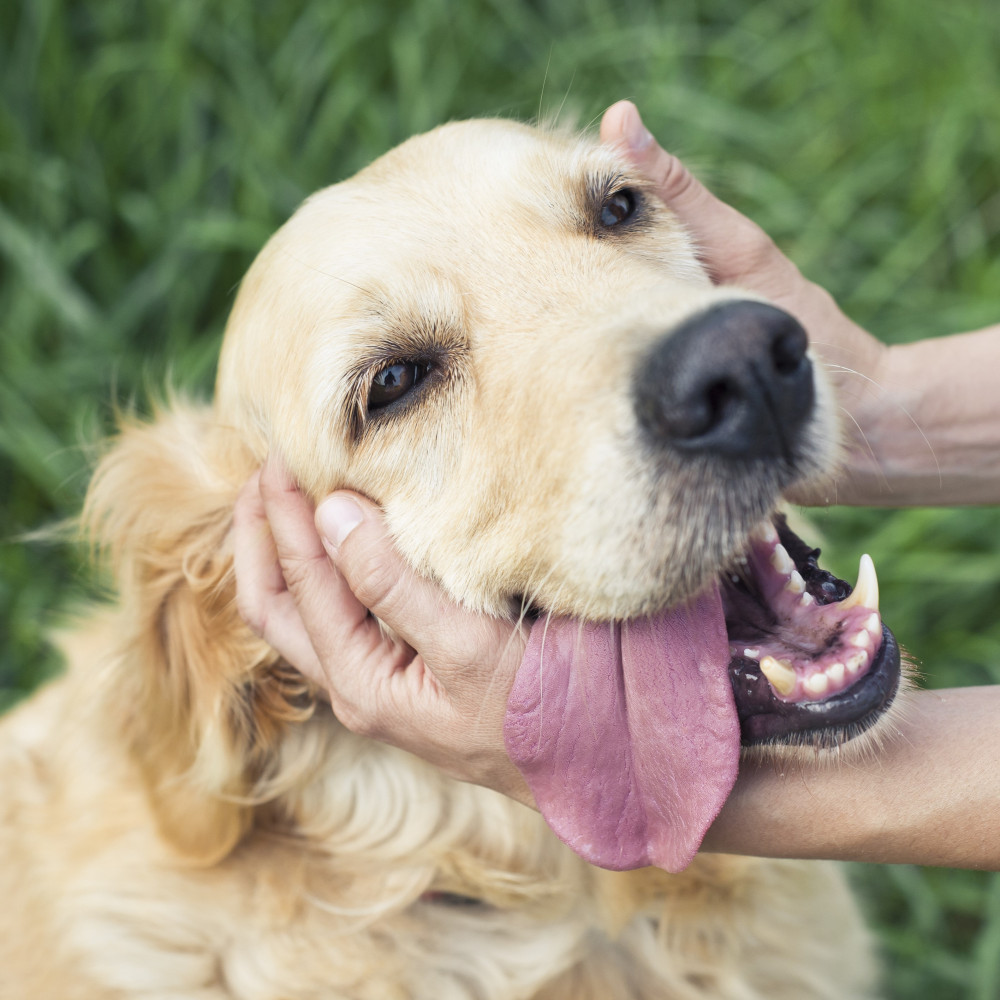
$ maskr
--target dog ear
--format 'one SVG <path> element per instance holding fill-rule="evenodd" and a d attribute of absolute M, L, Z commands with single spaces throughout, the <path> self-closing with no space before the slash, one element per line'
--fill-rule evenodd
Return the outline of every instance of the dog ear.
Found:
<path fill-rule="evenodd" d="M 84 508 L 83 523 L 97 549 L 110 563 L 118 596 L 120 622 L 117 655 L 106 679 L 109 723 L 118 726 L 142 776 L 160 833 L 191 862 L 210 864 L 228 854 L 253 824 L 252 794 L 255 782 L 265 776 L 283 726 L 309 716 L 314 706 L 307 683 L 244 625 L 237 612 L 230 543 L 232 512 L 239 489 L 254 467 L 254 460 L 233 434 L 215 425 L 211 409 L 174 404 L 150 423 L 127 422 L 95 472 Z"/>

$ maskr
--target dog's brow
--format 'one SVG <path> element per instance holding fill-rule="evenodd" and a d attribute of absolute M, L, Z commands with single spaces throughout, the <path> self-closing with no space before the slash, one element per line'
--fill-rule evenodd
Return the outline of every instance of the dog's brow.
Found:
<path fill-rule="evenodd" d="M 364 294 L 369 294 L 369 290 L 360 285 L 341 276 L 330 272 L 311 264 L 297 256 L 287 248 L 283 248 L 281 252 L 285 253 L 289 257 L 302 267 L 315 273 L 319 274 L 332 280 L 341 282 L 356 289 Z"/>

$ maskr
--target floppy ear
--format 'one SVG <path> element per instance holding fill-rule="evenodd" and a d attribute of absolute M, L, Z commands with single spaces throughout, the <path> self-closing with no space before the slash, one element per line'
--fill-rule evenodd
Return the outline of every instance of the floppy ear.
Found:
<path fill-rule="evenodd" d="M 83 524 L 113 570 L 121 612 L 117 657 L 108 676 L 104 696 L 109 703 L 109 723 L 119 727 L 141 772 L 161 834 L 191 861 L 209 864 L 229 853 L 251 825 L 253 812 L 248 802 L 255 780 L 265 775 L 269 758 L 286 723 L 307 717 L 315 707 L 305 681 L 245 626 L 237 613 L 229 538 L 233 507 L 240 487 L 256 464 L 234 434 L 216 426 L 210 408 L 176 404 L 147 424 L 127 423 L 95 472 L 84 509 Z"/>

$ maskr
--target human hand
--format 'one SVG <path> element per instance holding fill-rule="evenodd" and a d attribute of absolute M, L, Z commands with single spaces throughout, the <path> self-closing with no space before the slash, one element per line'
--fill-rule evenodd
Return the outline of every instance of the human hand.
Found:
<path fill-rule="evenodd" d="M 701 261 L 714 282 L 739 287 L 762 296 L 795 316 L 807 330 L 814 352 L 825 365 L 843 412 L 847 472 L 878 466 L 872 458 L 866 428 L 875 423 L 880 399 L 888 348 L 843 314 L 828 291 L 807 280 L 758 225 L 710 193 L 687 169 L 678 158 L 663 150 L 645 127 L 634 104 L 622 100 L 605 111 L 600 132 L 602 141 L 622 147 L 630 161 L 653 183 L 655 191 L 693 236 Z M 790 498 L 805 504 L 852 503 L 853 476 L 837 480 L 835 491 L 828 483 L 801 489 Z"/>
<path fill-rule="evenodd" d="M 325 499 L 315 512 L 276 459 L 271 459 L 242 489 L 234 511 L 233 544 L 239 611 L 250 627 L 328 696 L 336 716 L 350 730 L 413 752 L 454 777 L 490 787 L 526 804 L 534 804 L 530 791 L 504 750 L 503 725 L 508 696 L 525 648 L 528 628 L 464 610 L 435 584 L 415 575 L 392 545 L 378 509 L 360 495 L 341 491 Z"/>

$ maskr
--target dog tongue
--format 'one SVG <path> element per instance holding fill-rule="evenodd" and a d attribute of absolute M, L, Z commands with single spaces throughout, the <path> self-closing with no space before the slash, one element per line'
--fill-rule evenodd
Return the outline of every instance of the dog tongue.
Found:
<path fill-rule="evenodd" d="M 728 644 L 720 595 L 715 587 L 687 604 L 652 617 L 615 624 L 589 624 L 570 619 L 539 619 L 534 626 L 508 702 L 504 733 L 507 751 L 524 776 L 547 823 L 566 844 L 591 864 L 620 871 L 651 864 L 675 873 L 688 865 L 732 788 L 737 774 L 740 740 L 739 725 L 728 675 Z"/>

